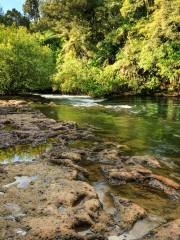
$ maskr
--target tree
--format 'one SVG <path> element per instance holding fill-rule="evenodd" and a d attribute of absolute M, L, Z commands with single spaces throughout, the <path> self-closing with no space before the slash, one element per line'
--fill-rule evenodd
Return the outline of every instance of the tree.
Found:
<path fill-rule="evenodd" d="M 3 19 L 4 13 L 2 7 L 0 7 L 0 23 L 4 22 L 3 21 Z"/>
<path fill-rule="evenodd" d="M 36 21 L 38 20 L 40 16 L 39 11 L 39 0 L 26 0 L 23 6 L 24 12 L 26 15 L 27 13 L 28 18 L 33 20 Z"/>
<path fill-rule="evenodd" d="M 1 8 L 0 6 L 0 16 L 3 16 L 4 15 L 3 10 L 2 6 Z"/>
<path fill-rule="evenodd" d="M 26 93 L 36 91 L 41 91 L 51 89 L 51 76 L 54 70 L 54 60 L 53 55 L 51 49 L 47 46 L 42 46 L 41 42 L 40 40 L 41 36 L 37 34 L 32 34 L 28 32 L 26 28 L 21 27 L 17 28 L 15 26 L 7 27 L 1 25 L 0 28 L 0 94 L 9 94 Z"/>
<path fill-rule="evenodd" d="M 117 94 L 121 91 L 132 91 L 138 93 L 143 93 L 159 91 L 176 91 L 179 87 L 179 17 L 178 0 L 87 0 L 26 0 L 24 6 L 24 10 L 31 21 L 31 32 L 41 31 L 42 45 L 49 45 L 53 53 L 54 59 L 57 58 L 56 72 L 53 77 L 55 88 L 63 92 L 79 93 L 95 95 L 113 94 Z M 2 14 L 1 19 L 5 19 L 6 25 L 23 25 L 21 16 L 15 10 L 7 12 L 6 17 Z M 8 66 L 2 64 L 4 73 L 9 73 Z"/>
<path fill-rule="evenodd" d="M 129 90 L 138 93 L 143 93 L 159 91 L 176 91 L 179 87 L 180 83 L 179 78 L 179 48 L 178 37 L 179 25 L 178 0 L 113 0 L 91 1 L 81 0 L 77 1 L 63 0 L 59 1 L 51 0 L 45 0 L 42 4 L 42 19 L 46 21 L 49 28 L 61 34 L 64 38 L 62 49 L 57 66 L 57 73 L 54 78 L 61 91 L 68 92 L 98 94 L 117 93 L 123 89 Z M 73 68 L 77 65 L 78 69 Z"/>
<path fill-rule="evenodd" d="M 1 19 L 1 23 L 2 23 L 7 26 L 16 25 L 17 27 L 21 26 L 25 26 L 25 27 L 29 28 L 30 23 L 28 18 L 24 16 L 18 11 L 15 9 L 11 9 L 13 10 L 8 10 L 5 15 L 3 15 Z"/>

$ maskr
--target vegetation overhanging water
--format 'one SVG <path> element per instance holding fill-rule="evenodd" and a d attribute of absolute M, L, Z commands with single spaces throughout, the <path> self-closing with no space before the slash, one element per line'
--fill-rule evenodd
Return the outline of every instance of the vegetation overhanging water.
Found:
<path fill-rule="evenodd" d="M 157 98 L 156 96 L 180 96 L 179 67 L 180 63 L 179 24 L 179 15 L 178 0 L 141 0 L 137 1 L 123 0 L 63 0 L 59 1 L 55 0 L 23 0 L 22 13 L 13 8 L 13 1 L 9 1 L 12 10 L 3 11 L 4 3 L 0 4 L 0 95 L 5 96 L 15 94 L 25 94 L 25 101 L 28 93 L 50 93 L 42 96 L 49 100 L 34 104 L 35 108 L 40 109 L 45 115 L 38 111 L 34 111 L 26 102 L 2 101 L 0 125 L 1 134 L 0 165 L 1 178 L 5 188 L 13 186 L 28 186 L 30 182 L 38 181 L 38 189 L 45 187 L 45 181 L 40 185 L 41 179 L 47 176 L 52 166 L 51 180 L 57 182 L 57 175 L 63 182 L 70 177 L 65 172 L 67 165 L 71 164 L 71 170 L 78 175 L 74 177 L 78 187 L 84 182 L 91 188 L 87 181 L 94 186 L 95 199 L 112 216 L 114 229 L 117 235 L 116 212 L 120 213 L 120 222 L 123 223 L 122 212 L 116 204 L 116 196 L 119 200 L 125 197 L 130 202 L 147 210 L 147 215 L 131 225 L 131 229 L 127 236 L 108 236 L 108 240 L 127 240 L 138 239 L 165 221 L 178 220 L 169 224 L 171 229 L 179 227 L 180 206 L 178 200 L 179 196 L 180 152 L 180 100 L 176 98 Z M 9 208 L 17 208 L 13 203 L 6 204 L 7 201 L 16 202 L 16 195 L 1 188 L 0 194 L 3 198 L 0 213 Z M 96 97 L 130 96 L 154 96 L 153 98 L 130 97 L 107 99 L 96 99 L 86 96 L 49 95 L 51 93 L 80 94 Z M 63 150 L 73 154 L 79 154 L 82 161 L 75 166 L 61 156 Z M 36 199 L 36 187 L 30 187 L 27 191 L 25 202 L 31 205 Z M 6 221 L 0 226 L 8 239 L 12 229 L 11 222 Z M 73 232 L 80 232 L 85 219 L 73 222 L 72 227 Z M 49 196 L 63 190 L 59 184 L 53 191 L 48 181 Z M 35 208 L 27 206 L 28 214 L 32 216 L 35 212 Z M 36 173 L 36 166 L 45 167 L 47 161 L 49 167 Z M 25 235 L 27 228 L 16 230 L 16 234 Z M 52 236 L 53 225 L 50 229 L 51 238 L 55 239 L 60 230 L 58 225 L 56 236 Z M 46 198 L 39 197 L 40 205 L 47 204 Z M 61 155 L 55 160 L 55 156 L 51 158 L 51 151 Z M 35 202 L 36 210 L 36 217 L 39 217 L 39 210 Z M 84 174 L 77 172 L 76 168 L 84 170 Z M 85 167 L 88 171 L 89 177 L 85 176 Z M 110 162 L 106 155 L 111 152 Z M 29 172 L 30 167 L 32 176 L 27 176 Z M 68 123 L 63 121 L 74 121 L 75 123 Z M 148 164 L 154 161 L 158 165 Z M 76 190 L 73 196 L 78 198 Z M 87 232 L 92 221 L 86 227 Z M 30 239 L 34 235 L 30 230 Z M 111 157 L 114 150 L 116 157 Z M 7 182 L 14 178 L 15 182 Z M 45 236 L 49 232 L 44 229 Z M 39 237 L 44 239 L 40 231 Z M 60 210 L 55 204 L 55 210 Z M 156 217 L 151 222 L 150 217 Z M 72 185 L 71 190 L 77 186 Z M 72 217 L 77 216 L 73 212 Z M 146 158 L 143 163 L 142 157 Z M 23 170 L 25 175 L 21 176 Z"/>

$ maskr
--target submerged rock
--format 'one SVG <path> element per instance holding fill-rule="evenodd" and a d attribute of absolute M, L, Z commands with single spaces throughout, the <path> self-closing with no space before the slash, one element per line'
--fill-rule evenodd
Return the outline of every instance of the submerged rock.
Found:
<path fill-rule="evenodd" d="M 111 184 L 119 185 L 128 183 L 129 182 L 141 182 L 146 178 L 144 177 L 148 177 L 151 175 L 151 171 L 146 168 L 145 168 L 140 165 L 132 166 L 128 166 L 124 167 L 120 165 L 121 166 L 109 166 L 101 167 L 102 170 L 105 175 Z"/>
<path fill-rule="evenodd" d="M 123 185 L 132 182 L 134 182 L 138 184 L 143 184 L 143 185 L 160 191 L 164 193 L 168 196 L 173 199 L 179 199 L 180 195 L 179 191 L 180 185 L 172 180 L 163 176 L 155 174 L 152 173 L 152 171 L 140 165 L 131 166 L 123 165 L 125 166 L 119 165 L 121 166 L 105 166 L 101 167 L 102 170 L 105 176 L 108 180 L 110 184 L 117 185 Z"/>
<path fill-rule="evenodd" d="M 23 102 L 14 101 L 5 103 L 0 101 L 2 104 L 0 111 L 1 115 L 0 126 L 0 149 L 19 144 L 25 144 L 36 145 L 48 141 L 48 139 L 53 137 L 52 149 L 39 157 L 38 161 L 23 163 L 18 163 L 8 164 L 0 168 L 0 180 L 3 186 L 7 186 L 0 191 L 1 198 L 0 213 L 0 235 L 2 239 L 51 240 L 57 239 L 66 240 L 106 240 L 108 236 L 113 234 L 117 235 L 125 232 L 136 231 L 141 223 L 147 219 L 147 211 L 132 201 L 114 195 L 113 199 L 109 196 L 111 203 L 110 205 L 106 204 L 106 194 L 102 194 L 99 198 L 97 192 L 91 185 L 86 182 L 88 174 L 87 170 L 77 164 L 82 163 L 87 159 L 98 162 L 98 168 L 100 164 L 105 164 L 102 169 L 106 179 L 112 184 L 120 185 L 134 182 L 146 187 L 159 190 L 165 193 L 169 196 L 178 197 L 179 184 L 169 179 L 155 174 L 143 165 L 160 168 L 160 164 L 155 158 L 148 156 L 137 156 L 131 157 L 122 155 L 122 150 L 129 150 L 126 146 L 115 143 L 108 142 L 104 143 L 100 141 L 79 150 L 70 147 L 71 140 L 93 139 L 94 135 L 91 133 L 91 129 L 78 128 L 77 124 L 70 122 L 66 123 L 46 118 L 40 111 L 32 110 L 28 105 Z M 162 229 L 158 229 L 151 232 L 151 236 L 166 236 Z M 172 237 L 177 231 L 177 223 L 172 226 Z M 12 128 L 7 128 L 10 123 Z M 26 176 L 38 176 L 34 178 Z M 106 182 L 101 175 L 103 182 Z M 168 230 L 170 225 L 166 225 Z M 147 235 L 147 239 L 152 239 Z M 15 183 L 12 179 L 16 179 Z"/>
<path fill-rule="evenodd" d="M 128 164 L 132 164 L 136 165 L 138 164 L 142 164 L 152 167 L 156 168 L 160 168 L 160 164 L 158 160 L 154 157 L 152 156 L 147 155 L 143 156 L 137 156 L 129 157 L 131 158 L 127 160 L 126 163 Z"/>
<path fill-rule="evenodd" d="M 113 149 L 106 149 L 102 150 L 102 151 L 98 153 L 97 158 L 99 158 L 99 161 L 102 162 L 111 160 L 111 161 L 115 160 L 119 160 L 120 159 L 120 155 L 118 151 L 119 150 Z"/>
<path fill-rule="evenodd" d="M 178 190 L 179 188 L 180 190 L 180 184 L 179 184 L 172 180 L 166 177 L 159 175 L 155 174 L 151 174 L 152 178 L 154 178 L 159 181 L 166 185 L 167 186 Z"/>

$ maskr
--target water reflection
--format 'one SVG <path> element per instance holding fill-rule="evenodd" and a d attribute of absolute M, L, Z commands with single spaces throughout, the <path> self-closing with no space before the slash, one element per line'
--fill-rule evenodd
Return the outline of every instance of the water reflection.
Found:
<path fill-rule="evenodd" d="M 161 169 L 154 169 L 155 173 L 169 177 L 178 182 L 180 170 L 180 100 L 175 98 L 166 99 L 134 98 L 129 98 L 105 100 L 99 102 L 91 100 L 91 107 L 84 104 L 85 98 L 80 99 L 68 97 L 57 99 L 50 98 L 55 104 L 36 106 L 48 116 L 55 119 L 74 121 L 83 126 L 93 125 L 96 129 L 96 135 L 106 141 L 114 141 L 128 146 L 131 150 L 127 154 L 138 155 L 154 155 L 161 160 Z M 101 174 L 98 164 L 93 163 L 88 165 L 87 162 L 84 167 L 89 171 L 90 175 L 89 181 L 95 188 L 103 205 L 113 211 L 113 205 L 112 200 L 109 194 L 110 192 L 116 195 L 133 200 L 134 202 L 148 210 L 149 213 L 164 217 L 168 220 L 178 218 L 180 211 L 179 202 L 173 202 L 164 195 L 156 191 L 134 184 L 129 184 L 122 186 L 110 186 Z M 92 143 L 83 142 L 74 144 L 74 147 L 86 147 Z M 84 103 L 78 105 L 79 102 Z"/>
<path fill-rule="evenodd" d="M 11 148 L 0 150 L 0 164 L 5 164 L 19 162 L 30 162 L 37 158 L 43 153 L 49 149 L 50 149 L 51 145 L 52 144 L 42 144 L 35 147 L 32 147 L 28 145 L 17 145 Z"/>
<path fill-rule="evenodd" d="M 81 125 L 86 126 L 90 124 L 95 126 L 98 130 L 96 131 L 98 135 L 109 140 L 115 141 L 127 145 L 132 149 L 134 154 L 142 154 L 146 153 L 172 157 L 180 157 L 180 100 L 177 98 L 159 98 L 155 99 L 147 98 L 139 98 L 135 97 L 133 98 L 113 99 L 109 100 L 105 99 L 101 100 L 95 100 L 87 98 L 69 97 L 69 96 L 65 98 L 56 96 L 56 98 L 51 97 L 51 101 L 58 105 L 55 106 L 47 105 L 38 106 L 44 113 L 50 117 L 57 119 L 74 121 Z M 90 102 L 91 107 L 88 106 Z"/>

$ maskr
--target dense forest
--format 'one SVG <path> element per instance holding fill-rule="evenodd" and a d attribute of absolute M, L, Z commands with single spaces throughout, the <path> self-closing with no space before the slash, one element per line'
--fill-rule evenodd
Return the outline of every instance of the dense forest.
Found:
<path fill-rule="evenodd" d="M 85 94 L 96 96 L 128 94 L 176 93 L 180 88 L 180 46 L 179 42 L 180 18 L 180 5 L 178 0 L 64 0 L 26 0 L 23 6 L 24 15 L 15 9 L 10 10 L 5 13 L 0 9 L 0 94 L 8 94 L 36 92 L 49 92 L 53 91 L 62 93 Z"/>

